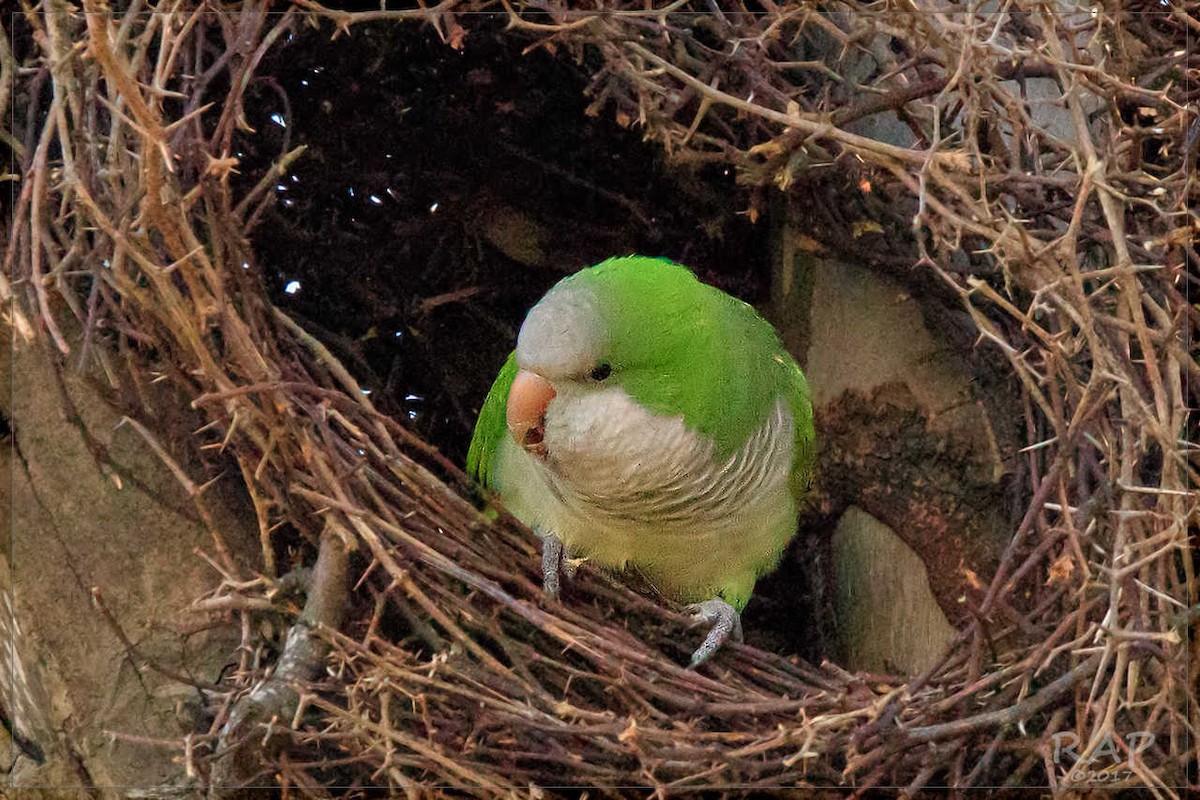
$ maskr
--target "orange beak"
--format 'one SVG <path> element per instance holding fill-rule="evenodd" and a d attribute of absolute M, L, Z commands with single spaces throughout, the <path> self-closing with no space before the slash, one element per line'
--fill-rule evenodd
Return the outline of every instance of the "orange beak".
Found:
<path fill-rule="evenodd" d="M 543 441 L 545 416 L 548 405 L 557 394 L 550 382 L 538 374 L 521 369 L 515 377 L 509 392 L 506 415 L 508 428 L 515 441 L 528 452 L 541 457 L 545 457 L 546 451 Z"/>

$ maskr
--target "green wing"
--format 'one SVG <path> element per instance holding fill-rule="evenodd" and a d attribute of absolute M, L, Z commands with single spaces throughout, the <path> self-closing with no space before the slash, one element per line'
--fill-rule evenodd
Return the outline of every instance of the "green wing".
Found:
<path fill-rule="evenodd" d="M 794 446 L 789 488 L 798 510 L 802 508 L 802 502 L 807 495 L 817 454 L 811 397 L 805 377 L 799 367 L 780 345 L 776 360 L 779 367 L 778 380 L 786 397 L 793 416 L 794 434 Z M 795 526 L 791 525 L 781 529 L 764 531 L 766 535 L 775 537 L 774 557 L 760 566 L 756 574 L 732 576 L 720 589 L 720 595 L 740 612 L 752 596 L 756 580 L 775 569 L 789 542 L 796 533 Z"/>
<path fill-rule="evenodd" d="M 486 398 L 480 412 L 469 448 L 466 464 L 467 473 L 484 485 L 495 489 L 494 476 L 495 458 L 500 445 L 507 433 L 506 411 L 509 392 L 518 370 L 514 351 L 510 355 L 501 369 Z"/>
<path fill-rule="evenodd" d="M 817 450 L 811 396 L 805 377 L 799 367 L 793 361 L 790 365 L 791 379 L 789 402 L 794 422 L 794 447 L 791 478 L 791 491 L 794 499 L 798 506 L 808 491 L 817 454 Z"/>

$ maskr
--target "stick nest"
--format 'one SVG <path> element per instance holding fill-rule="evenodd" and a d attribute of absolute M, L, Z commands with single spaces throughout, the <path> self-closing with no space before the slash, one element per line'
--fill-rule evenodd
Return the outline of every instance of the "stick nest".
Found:
<path fill-rule="evenodd" d="M 46 0 L 42 10 L 24 7 L 25 50 L 1 43 L 3 108 L 15 99 L 16 116 L 4 137 L 20 173 L 0 295 L 17 299 L 6 317 L 21 342 L 42 336 L 61 355 L 59 368 L 85 370 L 126 391 L 158 378 L 173 382 L 210 422 L 192 437 L 235 458 L 254 502 L 263 539 L 264 575 L 240 576 L 214 530 L 224 582 L 199 605 L 236 623 L 277 604 L 278 571 L 269 538 L 285 523 L 312 540 L 331 532 L 357 551 L 354 604 L 342 631 L 319 630 L 329 650 L 324 677 L 301 691 L 291 745 L 272 768 L 286 784 L 317 792 L 328 786 L 700 785 L 1067 785 L 1080 772 L 1054 756 L 1053 733 L 1074 733 L 1082 755 L 1136 730 L 1155 734 L 1121 780 L 1171 791 L 1194 768 L 1196 685 L 1188 680 L 1186 643 L 1198 589 L 1186 531 L 1196 473 L 1184 421 L 1197 364 L 1187 345 L 1198 314 L 1184 299 L 1199 259 L 1195 248 L 1196 64 L 1184 41 L 1200 24 L 1184 10 L 1064 11 L 1053 3 L 1013 0 L 985 13 L 979 3 L 804 2 L 756 14 L 692 4 L 606 3 L 610 11 L 565 13 L 557 0 L 518 9 L 481 0 L 407 11 L 337 12 L 304 0 L 268 16 L 265 3 L 135 2 L 141 13 L 110 15 L 101 0 Z M 729 164 L 747 186 L 790 192 L 799 203 L 835 186 L 839 202 L 810 204 L 815 242 L 875 264 L 904 264 L 914 285 L 958 295 L 984 347 L 1001 352 L 1024 398 L 1029 482 L 1022 490 L 1025 514 L 951 650 L 918 678 L 853 674 L 736 646 L 701 672 L 686 672 L 682 614 L 584 570 L 568 604 L 542 602 L 534 543 L 513 521 L 480 513 L 459 470 L 374 406 L 330 353 L 267 302 L 247 234 L 297 148 L 246 193 L 229 188 L 246 90 L 265 54 L 304 23 L 341 35 L 367 20 L 433 26 L 450 47 L 466 47 L 480 18 L 464 11 L 500 13 L 519 44 L 577 58 L 591 71 L 593 109 L 642 130 L 679 160 Z M 247 659 L 211 696 L 224 709 L 264 673 Z M 190 738 L 188 763 L 206 763 L 216 738 Z M 202 479 L 174 466 L 204 512 Z M 882 119 L 894 127 L 886 140 L 865 124 Z"/>

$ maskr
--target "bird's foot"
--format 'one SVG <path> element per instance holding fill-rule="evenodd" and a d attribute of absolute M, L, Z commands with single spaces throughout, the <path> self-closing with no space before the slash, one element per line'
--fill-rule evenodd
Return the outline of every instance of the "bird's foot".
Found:
<path fill-rule="evenodd" d="M 705 624 L 711 625 L 705 639 L 692 655 L 688 669 L 695 668 L 715 654 L 726 641 L 743 642 L 743 634 L 739 611 L 724 600 L 715 597 L 706 601 L 687 606 L 685 610 L 691 613 L 693 627 Z"/>
<path fill-rule="evenodd" d="M 565 551 L 561 540 L 551 533 L 538 532 L 542 542 L 542 559 L 543 589 L 547 598 L 551 600 L 558 600 L 560 593 L 562 576 L 569 578 L 573 576 L 575 568 L 565 556 Z"/>

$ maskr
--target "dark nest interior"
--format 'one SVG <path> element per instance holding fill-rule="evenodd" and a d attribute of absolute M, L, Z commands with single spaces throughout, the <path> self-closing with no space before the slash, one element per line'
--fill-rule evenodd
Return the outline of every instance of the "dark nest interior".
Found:
<path fill-rule="evenodd" d="M 1063 787 L 1088 782 L 1056 761 L 1053 734 L 1071 732 L 1084 756 L 1116 745 L 1130 766 L 1119 782 L 1171 797 L 1196 779 L 1196 702 L 1195 443 L 1187 417 L 1200 371 L 1191 343 L 1200 315 L 1186 297 L 1198 279 L 1195 159 L 1200 151 L 1195 15 L 1154 3 L 1079 12 L 1047 2 L 969 3 L 605 4 L 445 2 L 433 7 L 335 10 L 312 1 L 212 3 L 48 0 L 12 16 L 0 56 L 12 193 L 0 294 L 16 348 L 44 346 L 62 370 L 90 374 L 177 475 L 206 522 L 206 479 L 224 468 L 242 476 L 261 534 L 257 569 L 246 571 L 213 524 L 211 561 L 224 575 L 195 609 L 245 635 L 236 667 L 205 688 L 206 724 L 177 744 L 189 776 L 219 786 L 277 783 L 308 796 L 445 786 L 501 794 L 509 787 Z M 764 232 L 785 202 L 811 253 L 848 256 L 899 281 L 957 349 L 1020 408 L 1008 539 L 992 573 L 977 575 L 951 647 L 920 676 L 850 672 L 836 664 L 816 600 L 775 579 L 747 612 L 757 636 L 697 672 L 683 669 L 692 644 L 680 609 L 584 568 L 561 605 L 543 601 L 536 543 L 516 521 L 492 510 L 460 470 L 475 413 L 526 309 L 563 274 L 619 252 L 652 252 L 693 265 L 705 280 L 754 303 L 768 299 L 775 255 Z M 886 411 L 866 407 L 856 423 L 825 419 L 816 509 L 798 541 L 818 539 L 849 469 L 836 445 L 866 435 Z M 146 401 L 148 385 L 169 382 L 207 424 L 177 430 Z M 291 626 L 263 651 L 257 617 L 271 613 Z M 903 145 L 860 126 L 884 114 L 905 131 Z M 1126 731 L 1152 733 L 1132 755 Z"/>

